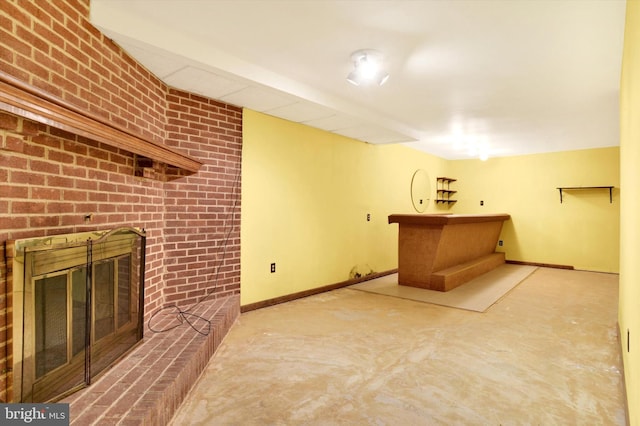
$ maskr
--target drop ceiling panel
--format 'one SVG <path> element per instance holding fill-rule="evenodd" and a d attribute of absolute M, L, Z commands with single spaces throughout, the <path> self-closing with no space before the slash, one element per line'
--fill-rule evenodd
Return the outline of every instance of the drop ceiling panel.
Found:
<path fill-rule="evenodd" d="M 344 129 L 357 126 L 363 124 L 363 121 L 347 115 L 337 113 L 331 116 L 318 119 L 311 120 L 306 122 L 307 125 L 318 128 L 328 131 L 332 132 L 340 129 Z"/>
<path fill-rule="evenodd" d="M 264 89 L 252 86 L 248 86 L 236 92 L 231 93 L 220 98 L 224 102 L 244 107 L 260 112 L 271 110 L 296 103 L 295 98 L 279 93 L 272 89 Z"/>
<path fill-rule="evenodd" d="M 401 133 L 386 129 L 386 128 L 366 123 L 361 124 L 363 125 L 342 129 L 336 130 L 335 133 L 348 137 L 376 144 L 406 142 L 416 140 Z"/>
<path fill-rule="evenodd" d="M 382 128 L 374 129 L 373 134 L 366 136 L 367 142 L 375 144 L 385 144 L 405 142 L 414 141 L 415 139 L 406 135 L 390 130 Z"/>
<path fill-rule="evenodd" d="M 226 78 L 211 72 L 190 66 L 187 66 L 162 79 L 169 85 L 187 91 L 218 99 L 226 95 L 240 90 L 248 86 L 244 83 Z"/>
<path fill-rule="evenodd" d="M 177 61 L 175 57 L 171 55 L 163 55 L 149 49 L 135 45 L 136 44 L 120 41 L 119 43 L 121 47 L 156 76 L 161 79 L 165 76 L 169 75 L 179 70 L 184 66 L 181 61 Z"/>
<path fill-rule="evenodd" d="M 295 122 L 308 122 L 310 121 L 329 117 L 335 114 L 335 111 L 310 102 L 302 101 L 296 103 L 280 107 L 265 111 L 269 114 L 277 116 Z"/>

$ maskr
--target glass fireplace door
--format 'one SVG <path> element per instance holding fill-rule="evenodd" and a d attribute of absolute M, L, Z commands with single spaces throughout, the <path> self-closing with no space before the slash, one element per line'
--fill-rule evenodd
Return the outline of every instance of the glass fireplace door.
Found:
<path fill-rule="evenodd" d="M 45 402 L 57 400 L 79 388 L 90 384 L 95 377 L 114 363 L 142 339 L 144 287 L 144 267 L 146 234 L 133 228 L 121 228 L 97 235 L 93 234 L 81 241 L 67 241 L 73 235 L 56 237 L 68 239 L 65 243 L 53 244 L 46 238 L 41 246 L 32 245 L 29 240 L 24 247 L 23 279 L 14 290 L 14 300 L 23 302 L 14 306 L 13 330 L 22 330 L 22 335 L 17 335 L 13 345 L 16 400 L 22 402 Z"/>
<path fill-rule="evenodd" d="M 34 280 L 34 326 L 35 342 L 34 363 L 35 369 L 33 391 L 33 400 L 46 400 L 48 395 L 58 395 L 69 389 L 82 385 L 84 381 L 85 361 L 84 353 L 86 320 L 86 268 L 70 269 L 59 274 Z"/>
<path fill-rule="evenodd" d="M 114 362 L 136 343 L 138 334 L 138 317 L 132 313 L 137 313 L 137 293 L 134 297 L 135 289 L 131 282 L 131 255 L 126 255 L 95 263 L 93 271 L 93 311 L 91 357 L 91 373 L 92 377 Z"/>

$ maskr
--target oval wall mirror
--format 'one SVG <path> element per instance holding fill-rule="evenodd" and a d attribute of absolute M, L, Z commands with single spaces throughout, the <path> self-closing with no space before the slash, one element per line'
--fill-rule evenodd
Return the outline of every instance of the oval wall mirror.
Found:
<path fill-rule="evenodd" d="M 430 195 L 430 182 L 429 177 L 426 171 L 422 169 L 419 169 L 414 172 L 411 182 L 411 197 L 414 208 L 418 213 L 422 213 L 426 210 Z"/>

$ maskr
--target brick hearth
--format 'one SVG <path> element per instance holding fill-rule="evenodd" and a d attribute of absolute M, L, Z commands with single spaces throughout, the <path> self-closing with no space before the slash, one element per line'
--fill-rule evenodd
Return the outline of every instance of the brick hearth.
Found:
<path fill-rule="evenodd" d="M 212 326 L 208 335 L 202 335 L 185 323 L 167 332 L 153 333 L 145 326 L 145 339 L 120 362 L 88 387 L 60 401 L 70 403 L 71 425 L 150 425 L 167 424 L 201 373 L 226 334 L 240 314 L 239 296 L 231 296 L 226 298 L 206 301 L 199 305 L 191 313 L 209 320 Z M 165 329 L 177 323 L 175 315 L 168 309 L 157 322 L 154 318 L 153 329 Z M 204 321 L 198 320 L 195 324 L 201 331 L 205 326 Z"/>

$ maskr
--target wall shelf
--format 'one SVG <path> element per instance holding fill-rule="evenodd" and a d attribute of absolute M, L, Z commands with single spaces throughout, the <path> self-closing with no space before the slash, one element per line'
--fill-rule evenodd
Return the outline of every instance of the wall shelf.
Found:
<path fill-rule="evenodd" d="M 577 190 L 585 190 L 604 189 L 608 189 L 609 191 L 610 203 L 612 203 L 612 193 L 614 186 L 583 186 L 579 187 L 556 187 L 559 191 L 560 197 L 560 201 L 562 204 L 563 200 L 563 190 L 565 191 L 570 190 L 568 191 Z"/>
<path fill-rule="evenodd" d="M 450 185 L 452 182 L 456 182 L 456 179 L 445 177 L 437 177 L 437 194 L 435 202 L 437 203 L 450 204 L 457 202 L 457 200 L 449 198 L 454 194 L 458 192 L 450 189 Z"/>

